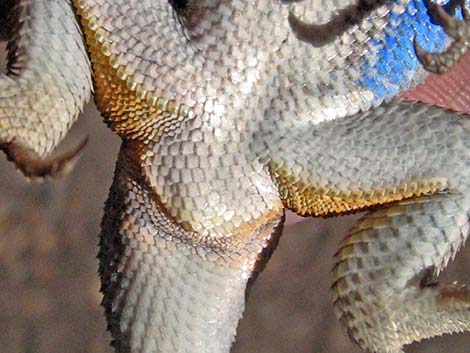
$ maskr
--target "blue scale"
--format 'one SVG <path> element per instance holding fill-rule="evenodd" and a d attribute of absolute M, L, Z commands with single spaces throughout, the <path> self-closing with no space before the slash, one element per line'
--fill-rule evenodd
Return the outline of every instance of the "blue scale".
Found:
<path fill-rule="evenodd" d="M 380 39 L 371 38 L 371 48 L 375 47 L 377 51 L 375 59 L 372 63 L 366 57 L 361 67 L 363 78 L 357 81 L 358 86 L 371 90 L 376 96 L 374 103 L 379 103 L 398 94 L 402 89 L 410 84 L 412 79 L 422 67 L 417 58 L 413 46 L 413 41 L 416 36 L 419 45 L 429 52 L 439 52 L 444 51 L 449 41 L 447 35 L 441 27 L 433 23 L 428 14 L 427 9 L 422 0 L 410 0 L 406 11 L 400 15 L 390 12 L 388 16 L 388 23 L 384 29 L 385 37 Z M 395 0 L 395 4 L 402 1 Z"/>

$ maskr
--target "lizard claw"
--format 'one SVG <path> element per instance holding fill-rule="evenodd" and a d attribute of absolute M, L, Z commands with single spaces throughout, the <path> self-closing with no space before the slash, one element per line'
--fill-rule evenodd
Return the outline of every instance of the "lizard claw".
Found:
<path fill-rule="evenodd" d="M 0 150 L 4 151 L 8 160 L 12 161 L 21 172 L 28 178 L 34 181 L 41 181 L 45 178 L 50 177 L 54 178 L 63 176 L 69 173 L 75 165 L 81 152 L 88 142 L 88 137 L 85 137 L 79 144 L 70 150 L 59 156 L 42 160 L 36 156 L 33 152 L 13 142 L 0 144 Z"/>
<path fill-rule="evenodd" d="M 417 43 L 416 36 L 414 39 L 414 49 L 418 59 L 427 71 L 441 74 L 445 72 L 449 69 L 467 52 L 470 45 L 470 11 L 465 0 L 457 0 L 450 10 L 455 11 L 456 6 L 460 6 L 464 20 L 457 19 L 454 15 L 447 12 L 444 7 L 430 0 L 423 0 L 431 16 L 438 25 L 442 26 L 445 32 L 454 39 L 448 48 L 444 52 L 440 53 L 428 52 Z"/>

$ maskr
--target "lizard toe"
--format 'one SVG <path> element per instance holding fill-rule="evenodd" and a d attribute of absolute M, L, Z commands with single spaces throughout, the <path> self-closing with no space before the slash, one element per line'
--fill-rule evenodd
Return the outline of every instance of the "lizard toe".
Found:
<path fill-rule="evenodd" d="M 85 137 L 78 145 L 58 156 L 44 159 L 39 158 L 37 154 L 21 145 L 14 142 L 0 144 L 0 150 L 4 151 L 8 160 L 13 162 L 18 169 L 24 174 L 24 176 L 34 181 L 42 181 L 47 177 L 54 178 L 63 176 L 69 173 L 74 167 L 83 149 L 86 145 L 88 141 L 88 137 Z"/>
<path fill-rule="evenodd" d="M 445 8 L 430 0 L 423 1 L 435 23 L 441 26 L 444 30 L 453 40 L 446 50 L 441 53 L 428 52 L 419 45 L 415 36 L 414 43 L 414 49 L 417 57 L 426 70 L 435 73 L 443 73 L 450 69 L 467 52 L 470 45 L 470 11 L 467 4 L 464 0 L 458 2 L 462 12 L 463 18 L 462 20 L 447 12 Z M 455 11 L 455 5 L 450 10 Z"/>

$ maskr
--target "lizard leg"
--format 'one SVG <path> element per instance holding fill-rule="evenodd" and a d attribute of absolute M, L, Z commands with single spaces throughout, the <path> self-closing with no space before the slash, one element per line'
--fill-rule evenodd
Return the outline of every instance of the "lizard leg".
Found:
<path fill-rule="evenodd" d="M 443 285 L 429 280 L 430 271 L 437 275 L 455 255 L 467 238 L 469 227 L 470 198 L 459 194 L 431 196 L 415 200 L 403 201 L 390 207 L 370 213 L 363 218 L 350 232 L 349 236 L 343 241 L 335 258 L 333 293 L 335 310 L 341 322 L 345 325 L 350 336 L 366 351 L 377 353 L 399 353 L 404 345 L 426 338 L 448 333 L 470 330 L 470 287 L 453 284 Z"/>
<path fill-rule="evenodd" d="M 425 3 L 429 10 L 429 12 L 443 28 L 448 35 L 454 39 L 448 48 L 442 53 L 430 53 L 424 50 L 417 42 L 415 37 L 414 46 L 417 57 L 426 70 L 437 73 L 444 73 L 454 65 L 468 50 L 470 43 L 470 12 L 466 0 L 459 1 L 463 16 L 463 20 L 460 20 L 453 16 L 448 14 L 444 8 L 431 0 L 426 0 Z"/>
<path fill-rule="evenodd" d="M 469 182 L 467 174 L 470 146 L 467 137 L 470 132 L 470 123 L 467 117 L 439 108 L 408 102 L 395 102 L 343 119 L 312 126 L 307 123 L 281 132 L 266 125 L 258 136 L 254 151 L 260 160 L 267 165 L 277 186 L 284 206 L 303 216 L 325 216 L 363 210 L 369 207 L 448 190 L 466 191 Z"/>
<path fill-rule="evenodd" d="M 9 0 L 3 6 L 5 11 L 0 14 L 0 23 L 6 24 L 0 32 L 0 37 L 8 39 L 8 52 L 7 73 L 0 73 L 0 145 L 7 155 L 25 175 L 31 178 L 39 178 L 49 175 L 58 175 L 69 169 L 75 160 L 78 153 L 85 144 L 85 140 L 69 152 L 56 158 L 43 159 L 62 139 L 78 115 L 91 92 L 91 83 L 90 66 L 72 7 L 69 1 L 57 0 Z"/>
<path fill-rule="evenodd" d="M 269 256 L 270 246 L 280 235 L 284 215 L 278 215 L 254 231 L 251 241 L 239 245 L 223 246 L 225 239 L 220 239 L 220 245 L 210 245 L 196 233 L 187 232 L 175 222 L 146 186 L 132 148 L 125 142 L 117 164 L 115 178 L 106 205 L 103 219 L 99 255 L 104 307 L 116 352 L 123 353 L 168 353 L 172 352 L 187 353 L 228 353 L 235 336 L 237 325 L 244 308 L 246 290 L 259 266 Z"/>
<path fill-rule="evenodd" d="M 403 344 L 442 333 L 470 329 L 470 300 L 467 288 L 429 286 L 424 280 L 419 287 L 419 277 L 425 270 L 434 267 L 439 271 L 456 252 L 467 236 L 470 205 L 470 180 L 468 174 L 470 162 L 470 122 L 467 116 L 416 103 L 395 102 L 348 118 L 314 126 L 303 126 L 278 135 L 270 134 L 268 166 L 278 186 L 284 205 L 302 215 L 328 215 L 354 211 L 382 204 L 385 209 L 371 214 L 352 231 L 352 235 L 343 244 L 337 258 L 336 281 L 334 287 L 337 309 L 343 322 L 360 345 L 372 353 L 399 353 Z"/>

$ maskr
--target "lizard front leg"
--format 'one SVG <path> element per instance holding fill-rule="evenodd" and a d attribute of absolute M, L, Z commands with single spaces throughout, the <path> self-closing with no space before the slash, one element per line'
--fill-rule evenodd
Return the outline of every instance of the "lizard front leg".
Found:
<path fill-rule="evenodd" d="M 6 2 L 3 6 L 5 11 L 0 14 L 0 23 L 6 24 L 0 31 L 0 36 L 8 39 L 8 53 L 7 74 L 0 74 L 0 147 L 24 174 L 32 179 L 61 174 L 67 171 L 86 142 L 85 140 L 70 152 L 53 159 L 44 159 L 62 139 L 81 110 L 83 105 L 90 95 L 91 89 L 90 67 L 81 36 L 70 2 L 61 0 L 16 0 Z"/>

